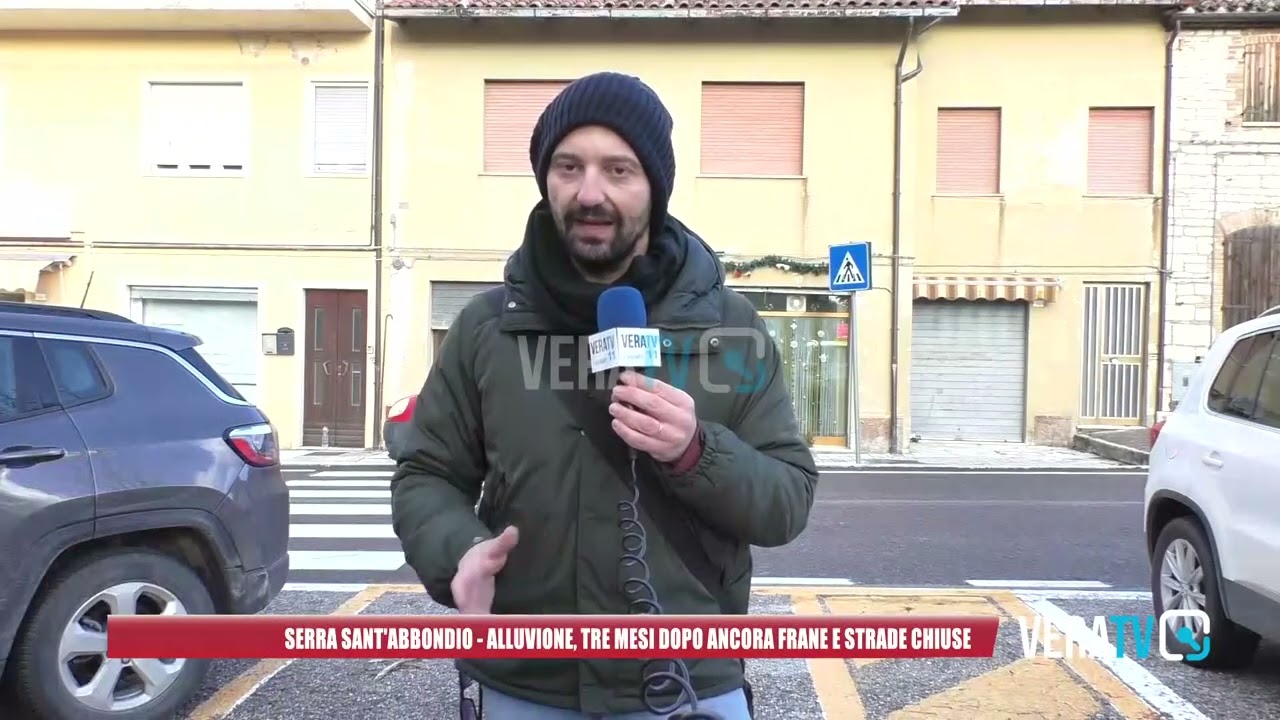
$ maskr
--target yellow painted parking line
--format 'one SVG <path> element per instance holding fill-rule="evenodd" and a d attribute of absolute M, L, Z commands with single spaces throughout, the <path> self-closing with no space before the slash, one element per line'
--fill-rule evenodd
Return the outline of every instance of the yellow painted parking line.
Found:
<path fill-rule="evenodd" d="M 261 661 L 225 685 L 198 706 L 188 715 L 186 720 L 219 720 L 225 717 L 246 700 L 263 685 L 294 661 L 294 659 L 273 659 Z M 330 614 L 334 616 L 346 616 L 359 614 L 386 592 L 385 586 L 371 586 L 351 597 Z"/>
<path fill-rule="evenodd" d="M 807 660 L 812 683 L 825 720 L 864 720 L 866 716 L 865 708 L 853 677 L 845 660 L 838 658 L 822 658 Z M 797 615 L 827 615 L 816 594 L 802 594 L 798 592 L 793 597 L 793 612 Z"/>
<path fill-rule="evenodd" d="M 1037 657 L 1020 659 L 954 685 L 890 713 L 887 720 L 930 720 L 943 716 L 999 718 L 1032 717 L 1060 720 L 1083 720 L 1096 716 L 1106 703 L 1127 720 L 1158 720 L 1159 714 L 1099 662 L 1078 656 L 1069 661 Z M 995 615 L 1003 623 L 1016 623 L 1019 617 L 1031 619 L 1036 614 L 1012 592 L 1004 590 L 953 588 L 885 588 L 844 586 L 825 588 L 818 587 L 772 588 L 758 590 L 759 594 L 791 596 L 796 614 L 880 615 L 885 614 L 929 615 Z M 866 714 L 854 670 L 883 661 L 876 659 L 852 659 L 847 664 L 838 660 L 809 660 L 811 680 L 827 720 L 861 720 Z"/>

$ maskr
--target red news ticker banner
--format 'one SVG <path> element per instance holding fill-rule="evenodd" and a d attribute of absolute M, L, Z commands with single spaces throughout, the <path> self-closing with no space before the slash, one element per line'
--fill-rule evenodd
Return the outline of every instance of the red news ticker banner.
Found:
<path fill-rule="evenodd" d="M 454 615 L 432 616 L 211 616 L 150 616 L 116 615 L 108 621 L 108 658 L 266 659 L 327 658 L 397 659 L 402 658 L 556 658 L 560 659 L 749 658 L 991 658 L 999 622 L 995 616 L 654 616 Z"/>

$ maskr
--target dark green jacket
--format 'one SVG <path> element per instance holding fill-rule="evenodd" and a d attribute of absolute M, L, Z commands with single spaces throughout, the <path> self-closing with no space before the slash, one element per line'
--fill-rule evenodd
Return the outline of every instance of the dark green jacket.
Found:
<path fill-rule="evenodd" d="M 556 352 L 546 338 L 538 354 L 538 334 L 551 331 L 528 301 L 526 268 L 517 252 L 506 268 L 507 296 L 499 312 L 480 297 L 460 311 L 427 378 L 398 453 L 398 468 L 392 481 L 393 523 L 409 564 L 436 598 L 451 605 L 447 589 L 458 562 L 477 537 L 492 537 L 506 525 L 516 525 L 521 537 L 496 581 L 495 614 L 627 614 L 630 610 L 620 585 L 621 534 L 617 504 L 630 496 L 545 383 L 526 376 Z M 649 326 L 663 330 L 663 366 L 656 376 L 681 387 L 694 398 L 707 444 L 699 465 L 684 477 L 663 476 L 664 485 L 690 510 L 708 555 L 715 559 L 740 613 L 749 602 L 752 562 L 749 546 L 776 547 L 793 541 L 807 525 L 818 476 L 812 454 L 800 434 L 775 345 L 754 308 L 741 295 L 725 287 L 722 265 L 701 240 L 689 232 L 688 261 L 665 300 L 649 309 Z M 640 711 L 641 665 L 639 661 L 484 660 L 459 662 L 461 668 L 480 682 L 533 702 L 597 714 Z M 720 607 L 650 524 L 646 522 L 651 580 L 666 614 L 719 614 Z M 734 660 L 689 661 L 691 679 L 701 698 L 740 688 L 743 667 Z M 476 514 L 483 484 L 486 501 Z"/>

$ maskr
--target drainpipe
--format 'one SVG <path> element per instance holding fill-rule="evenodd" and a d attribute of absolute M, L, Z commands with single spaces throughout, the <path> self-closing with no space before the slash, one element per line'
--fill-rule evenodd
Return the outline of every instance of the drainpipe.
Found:
<path fill-rule="evenodd" d="M 913 36 L 917 36 L 914 17 L 908 17 L 907 34 L 901 44 L 895 67 L 894 131 L 891 275 L 890 384 L 889 449 L 892 454 L 900 453 L 898 399 L 900 284 L 901 227 L 902 163 L 902 87 L 923 70 L 922 62 L 918 56 L 916 68 L 904 75 L 902 71 L 908 46 Z M 920 35 L 939 20 L 935 19 L 920 30 Z"/>
<path fill-rule="evenodd" d="M 1171 31 L 1166 42 L 1165 57 L 1163 137 L 1163 168 L 1160 234 L 1161 233 L 1158 287 L 1157 326 L 1157 351 L 1156 384 L 1157 396 L 1155 406 L 1157 416 L 1163 407 L 1163 387 L 1165 375 L 1166 349 L 1166 322 L 1168 299 L 1166 295 L 1170 270 L 1168 266 L 1169 250 L 1169 228 L 1173 197 L 1170 188 L 1172 180 L 1172 143 L 1171 138 L 1173 97 L 1172 93 L 1174 46 L 1181 29 L 1182 19 L 1174 16 Z"/>
<path fill-rule="evenodd" d="M 373 405 L 375 412 L 373 423 L 373 443 L 376 447 L 380 443 L 383 415 L 383 389 L 381 369 L 385 361 L 382 344 L 383 329 L 383 270 L 382 193 L 384 81 L 385 15 L 382 0 L 378 0 L 375 11 L 375 37 L 374 60 L 371 177 L 371 222 L 372 244 L 374 248 L 374 365 L 371 374 L 374 379 Z"/>

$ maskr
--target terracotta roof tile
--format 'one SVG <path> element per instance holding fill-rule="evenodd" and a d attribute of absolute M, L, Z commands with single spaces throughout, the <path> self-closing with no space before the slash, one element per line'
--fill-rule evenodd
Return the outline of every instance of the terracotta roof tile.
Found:
<path fill-rule="evenodd" d="M 1192 0 L 1183 4 L 1184 9 L 1193 13 L 1259 13 L 1280 12 L 1280 0 Z"/>
<path fill-rule="evenodd" d="M 877 10 L 935 8 L 955 8 L 958 0 L 384 0 L 384 7 L 389 9 L 474 10 L 539 9 L 558 10 L 587 9 L 656 10 L 662 9 L 716 11 L 770 10 L 841 10 L 856 9 Z"/>

